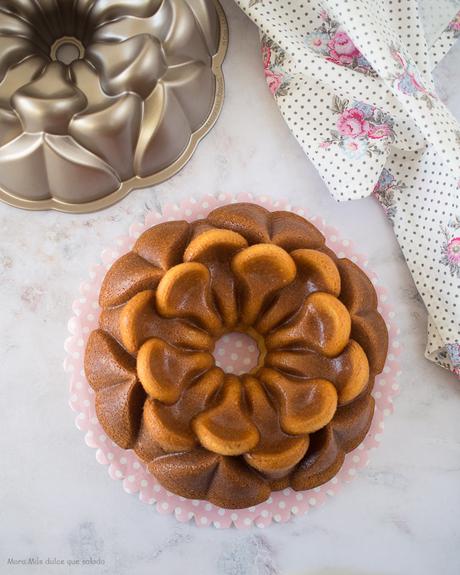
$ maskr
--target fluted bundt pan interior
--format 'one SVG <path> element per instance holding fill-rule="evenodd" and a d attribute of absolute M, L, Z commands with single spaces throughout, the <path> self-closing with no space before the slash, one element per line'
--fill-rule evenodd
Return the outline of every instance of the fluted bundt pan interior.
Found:
<path fill-rule="evenodd" d="M 229 39 L 224 12 L 216 0 L 3 0 L 0 4 L 0 199 L 16 207 L 81 212 L 97 210 L 116 202 L 134 188 L 156 184 L 174 175 L 190 158 L 198 142 L 209 130 L 216 120 L 223 103 L 223 80 L 221 66 Z"/>

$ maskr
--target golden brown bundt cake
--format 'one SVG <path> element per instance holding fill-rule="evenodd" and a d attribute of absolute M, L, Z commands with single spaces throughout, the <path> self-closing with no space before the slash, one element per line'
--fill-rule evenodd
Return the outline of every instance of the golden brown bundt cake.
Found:
<path fill-rule="evenodd" d="M 90 335 L 86 350 L 85 368 L 88 381 L 95 391 L 97 417 L 109 437 L 121 447 L 133 449 L 159 481 L 169 490 L 188 498 L 205 499 L 225 508 L 243 508 L 262 502 L 275 490 L 290 486 L 297 490 L 310 489 L 331 479 L 341 467 L 345 453 L 355 448 L 365 437 L 373 417 L 374 401 L 370 393 L 376 375 L 383 370 L 388 342 L 386 326 L 378 311 L 375 290 L 363 271 L 346 258 L 339 258 L 327 247 L 323 236 L 310 222 L 290 212 L 270 212 L 256 204 L 231 204 L 212 211 L 206 219 L 190 223 L 180 221 L 158 224 L 141 235 L 130 252 L 118 259 L 108 272 L 101 287 L 99 328 Z M 259 347 L 259 364 L 248 373 L 236 376 L 217 367 L 212 353 L 217 339 L 228 332 L 245 332 L 255 339 Z"/>

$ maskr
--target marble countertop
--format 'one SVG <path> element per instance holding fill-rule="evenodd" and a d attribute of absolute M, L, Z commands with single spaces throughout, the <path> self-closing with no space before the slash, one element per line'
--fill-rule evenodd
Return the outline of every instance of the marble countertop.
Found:
<path fill-rule="evenodd" d="M 230 22 L 230 49 L 225 63 L 226 103 L 216 127 L 201 144 L 190 163 L 175 178 L 157 187 L 134 192 L 115 206 L 99 213 L 78 216 L 54 213 L 31 213 L 0 205 L 0 395 L 1 411 L 0 456 L 0 573 L 64 573 L 157 574 L 178 575 L 187 571 L 204 575 L 407 575 L 460 574 L 460 486 L 460 388 L 452 375 L 424 360 L 426 314 L 388 222 L 373 198 L 337 205 L 286 127 L 264 83 L 258 51 L 258 31 L 230 0 L 224 2 Z M 404 347 L 401 387 L 394 414 L 387 419 L 381 445 L 372 455 L 370 465 L 334 499 L 289 523 L 245 531 L 202 528 L 180 523 L 123 492 L 120 482 L 112 481 L 74 426 L 74 415 L 68 407 L 68 382 L 62 366 L 70 307 L 81 279 L 112 239 L 126 232 L 132 221 L 142 220 L 147 208 L 192 194 L 244 191 L 285 198 L 324 218 L 344 236 L 366 247 L 371 266 L 389 289 L 397 313 Z M 442 61 L 436 76 L 441 94 L 453 112 L 460 118 L 460 45 Z M 80 560 L 91 557 L 105 562 L 98 566 L 7 566 L 7 558 L 26 559 L 30 557 Z"/>

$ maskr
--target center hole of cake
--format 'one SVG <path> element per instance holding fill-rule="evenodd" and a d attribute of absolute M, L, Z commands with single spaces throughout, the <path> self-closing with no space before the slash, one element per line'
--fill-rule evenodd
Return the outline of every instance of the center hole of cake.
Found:
<path fill-rule="evenodd" d="M 224 372 L 239 375 L 250 372 L 259 366 L 260 352 L 258 344 L 256 340 L 248 334 L 239 332 L 231 332 L 223 336 L 217 340 L 213 353 L 216 362 L 216 366 L 221 368 Z"/>
<path fill-rule="evenodd" d="M 85 52 L 83 44 L 77 39 L 72 37 L 63 37 L 56 40 L 51 48 L 51 58 L 64 64 L 68 65 L 75 61 L 84 57 L 84 52 Z"/>

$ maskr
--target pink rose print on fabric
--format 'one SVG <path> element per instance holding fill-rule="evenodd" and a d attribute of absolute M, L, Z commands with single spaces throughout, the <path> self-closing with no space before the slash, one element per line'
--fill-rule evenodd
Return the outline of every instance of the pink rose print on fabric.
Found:
<path fill-rule="evenodd" d="M 395 137 L 393 128 L 394 122 L 392 117 L 373 106 L 363 102 L 355 101 L 349 106 L 348 100 L 343 100 L 334 96 L 331 110 L 339 116 L 336 123 L 336 129 L 330 129 L 331 136 L 320 143 L 320 148 L 327 149 L 334 145 L 338 146 L 345 156 L 355 160 L 365 155 L 379 154 L 384 153 L 387 144 L 394 141 Z"/>
<path fill-rule="evenodd" d="M 273 96 L 281 96 L 287 94 L 290 77 L 285 71 L 283 67 L 285 59 L 285 54 L 271 39 L 266 36 L 262 37 L 262 56 L 264 68 L 264 73 L 268 86 Z"/>
<path fill-rule="evenodd" d="M 323 53 L 328 51 L 328 39 L 326 35 L 322 34 L 317 34 L 311 33 L 307 41 L 307 45 L 316 52 Z"/>
<path fill-rule="evenodd" d="M 271 62 L 271 51 L 270 47 L 266 44 L 262 44 L 262 51 L 264 70 L 265 70 L 269 69 Z"/>
<path fill-rule="evenodd" d="M 308 48 L 319 54 L 335 64 L 346 67 L 367 75 L 377 76 L 371 65 L 355 45 L 344 29 L 323 10 L 320 14 L 321 24 L 305 36 L 305 42 Z"/>
<path fill-rule="evenodd" d="M 460 377 L 460 343 L 450 343 L 446 345 L 447 360 L 448 359 L 451 365 L 451 370 L 455 374 Z"/>
<path fill-rule="evenodd" d="M 265 70 L 265 76 L 267 83 L 268 86 L 270 90 L 273 95 L 277 95 L 276 94 L 283 83 L 283 79 L 281 75 L 278 75 L 271 70 L 267 69 L 269 70 Z"/>
<path fill-rule="evenodd" d="M 387 77 L 387 80 L 393 85 L 394 89 L 405 95 L 410 96 L 416 99 L 419 99 L 425 103 L 429 110 L 433 107 L 436 96 L 426 89 L 421 79 L 420 74 L 415 64 L 409 58 L 404 55 L 401 50 L 392 45 L 389 48 L 390 53 L 397 66 L 397 72 Z"/>
<path fill-rule="evenodd" d="M 451 239 L 447 245 L 446 251 L 446 255 L 449 261 L 457 265 L 460 265 L 460 236 Z"/>
<path fill-rule="evenodd" d="M 365 140 L 362 139 L 344 138 L 342 145 L 342 151 L 346 157 L 355 160 L 365 156 L 368 150 Z"/>
<path fill-rule="evenodd" d="M 386 124 L 376 125 L 378 124 L 370 124 L 369 127 L 368 134 L 369 138 L 374 139 L 380 139 L 388 137 L 391 135 L 391 128 Z"/>
<path fill-rule="evenodd" d="M 329 59 L 338 64 L 346 66 L 353 64 L 354 59 L 358 58 L 361 54 L 347 34 L 342 31 L 337 31 L 332 39 L 328 42 L 329 54 Z"/>
<path fill-rule="evenodd" d="M 364 113 L 360 110 L 356 108 L 351 108 L 343 112 L 337 122 L 337 128 L 340 134 L 347 137 L 358 138 L 356 137 L 364 136 L 369 133 L 369 122 L 364 117 Z"/>
<path fill-rule="evenodd" d="M 447 31 L 449 31 L 453 33 L 454 38 L 456 38 L 460 37 L 460 10 L 456 15 L 454 19 L 451 21 L 447 27 Z"/>
<path fill-rule="evenodd" d="M 403 190 L 407 187 L 402 181 L 396 180 L 395 176 L 387 169 L 385 167 L 382 171 L 378 181 L 374 188 L 373 193 L 379 202 L 389 220 L 393 223 L 397 210 L 394 197 L 395 193 Z"/>
<path fill-rule="evenodd" d="M 460 216 L 457 215 L 448 222 L 447 225 L 440 227 L 445 237 L 445 240 L 442 245 L 441 250 L 441 263 L 445 265 L 449 268 L 452 277 L 460 278 Z"/>

